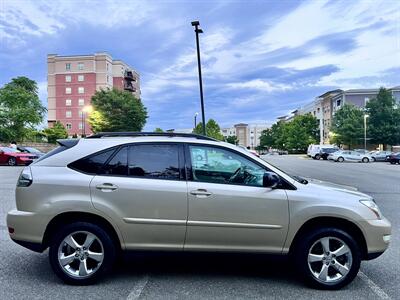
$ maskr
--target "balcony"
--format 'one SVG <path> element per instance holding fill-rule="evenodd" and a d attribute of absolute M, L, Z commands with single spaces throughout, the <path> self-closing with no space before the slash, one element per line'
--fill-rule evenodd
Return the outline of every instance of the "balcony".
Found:
<path fill-rule="evenodd" d="M 136 77 L 134 76 L 132 71 L 126 70 L 124 74 L 124 79 L 127 81 L 136 81 Z"/>
<path fill-rule="evenodd" d="M 136 88 L 134 87 L 130 81 L 125 81 L 124 84 L 124 90 L 132 92 L 136 92 Z"/>

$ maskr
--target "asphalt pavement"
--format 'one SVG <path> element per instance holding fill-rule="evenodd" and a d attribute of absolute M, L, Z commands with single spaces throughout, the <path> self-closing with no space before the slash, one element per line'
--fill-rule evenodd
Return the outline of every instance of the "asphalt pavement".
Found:
<path fill-rule="evenodd" d="M 361 191 L 372 195 L 379 205 L 384 215 L 393 223 L 393 234 L 391 246 L 382 256 L 372 261 L 362 262 L 361 271 L 352 284 L 339 291 L 322 291 L 310 289 L 302 284 L 295 275 L 295 271 L 286 259 L 261 255 L 220 254 L 204 253 L 137 253 L 127 255 L 116 267 L 113 273 L 96 285 L 81 287 L 65 285 L 54 275 L 48 262 L 47 252 L 40 254 L 32 252 L 12 242 L 8 236 L 5 219 L 7 211 L 15 207 L 14 196 L 15 186 L 21 167 L 0 166 L 0 299 L 135 299 L 302 299 L 400 299 L 400 237 L 399 233 L 400 221 L 400 166 L 383 163 L 336 163 L 325 161 L 315 161 L 299 156 L 268 156 L 266 160 L 286 171 L 293 174 L 357 187 Z"/>

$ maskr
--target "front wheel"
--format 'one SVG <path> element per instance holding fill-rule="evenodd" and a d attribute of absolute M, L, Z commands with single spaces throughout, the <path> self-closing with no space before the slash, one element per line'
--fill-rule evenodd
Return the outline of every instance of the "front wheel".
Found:
<path fill-rule="evenodd" d="M 49 257 L 52 268 L 58 277 L 68 284 L 79 285 L 85 285 L 94 283 L 96 281 L 109 270 L 111 269 L 114 263 L 116 254 L 115 246 L 109 234 L 99 226 L 90 223 L 82 222 L 77 222 L 66 226 L 60 229 L 53 238 L 50 245 Z"/>
<path fill-rule="evenodd" d="M 301 273 L 301 277 L 305 279 L 306 283 L 315 288 L 329 290 L 339 289 L 347 285 L 354 279 L 358 272 L 360 267 L 361 257 L 359 247 L 353 238 L 343 230 L 335 228 L 320 228 L 309 232 L 303 236 L 296 250 L 295 257 L 298 269 Z"/>
<path fill-rule="evenodd" d="M 17 163 L 16 158 L 12 157 L 10 157 L 7 162 L 7 163 L 9 166 L 13 166 L 17 165 Z"/>
<path fill-rule="evenodd" d="M 369 163 L 369 159 L 366 157 L 365 156 L 362 160 L 363 163 Z"/>
<path fill-rule="evenodd" d="M 336 160 L 339 162 L 343 162 L 344 160 L 344 158 L 342 157 L 340 157 Z"/>

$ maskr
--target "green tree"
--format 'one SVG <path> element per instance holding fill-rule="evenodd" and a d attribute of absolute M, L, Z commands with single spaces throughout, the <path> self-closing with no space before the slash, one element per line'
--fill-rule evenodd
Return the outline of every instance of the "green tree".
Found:
<path fill-rule="evenodd" d="M 229 136 L 225 138 L 225 142 L 231 143 L 232 144 L 237 145 L 238 141 L 239 142 L 237 138 L 237 136 L 233 135 L 234 136 Z"/>
<path fill-rule="evenodd" d="M 260 146 L 263 147 L 275 147 L 275 140 L 276 138 L 272 129 L 273 128 L 270 128 L 263 130 L 260 137 Z"/>
<path fill-rule="evenodd" d="M 215 120 L 211 119 L 210 118 L 206 124 L 206 135 L 212 138 L 223 141 L 225 139 L 224 138 L 221 132 L 220 128 L 218 124 Z M 196 128 L 194 128 L 193 133 L 200 134 L 202 134 L 203 133 L 202 128 L 202 124 L 201 122 L 197 124 Z"/>
<path fill-rule="evenodd" d="M 364 113 L 360 109 L 355 106 L 351 104 L 345 103 L 335 114 L 333 118 L 331 130 L 334 134 L 332 141 L 337 144 L 343 144 L 348 145 L 350 149 L 352 145 L 359 144 L 362 140 L 364 132 L 363 125 L 363 117 Z"/>
<path fill-rule="evenodd" d="M 370 116 L 367 120 L 367 130 L 368 136 L 372 138 L 372 142 L 379 144 L 383 144 L 396 145 L 400 143 L 400 107 L 396 106 L 396 101 L 391 92 L 383 88 L 381 88 L 376 98 L 370 100 L 366 105 L 366 113 Z"/>
<path fill-rule="evenodd" d="M 13 140 L 20 141 L 29 136 L 36 126 L 42 122 L 47 109 L 41 104 L 38 95 L 38 90 L 36 82 L 25 77 L 17 77 L 0 89 L 0 139 L 8 141 Z"/>
<path fill-rule="evenodd" d="M 51 143 L 56 143 L 57 139 L 61 139 L 69 137 L 67 131 L 63 125 L 63 124 L 58 121 L 52 126 L 54 127 L 47 128 L 43 131 L 47 137 L 48 142 Z"/>
<path fill-rule="evenodd" d="M 98 91 L 92 96 L 91 103 L 93 107 L 93 111 L 90 115 L 89 119 L 89 123 L 93 132 L 105 132 L 128 131 L 141 131 L 145 124 L 148 116 L 147 111 L 142 102 L 130 93 L 116 89 L 110 90 L 102 90 Z"/>
<path fill-rule="evenodd" d="M 305 152 L 310 144 L 315 144 L 319 139 L 319 131 L 318 127 L 319 125 L 318 120 L 314 116 L 310 114 L 302 115 L 295 116 L 293 120 L 289 122 L 284 124 L 283 136 L 285 137 L 284 145 L 283 149 L 293 152 Z"/>
<path fill-rule="evenodd" d="M 164 131 L 160 128 L 155 128 L 154 132 L 159 133 L 163 133 Z"/>

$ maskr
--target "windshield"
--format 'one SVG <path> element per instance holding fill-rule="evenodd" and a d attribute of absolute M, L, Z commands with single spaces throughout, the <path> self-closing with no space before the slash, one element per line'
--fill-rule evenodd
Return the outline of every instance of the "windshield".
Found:
<path fill-rule="evenodd" d="M 25 147 L 26 150 L 32 153 L 40 153 L 42 152 L 38 150 L 38 149 L 30 147 Z"/>
<path fill-rule="evenodd" d="M 0 150 L 1 150 L 5 152 L 21 152 L 16 149 L 7 147 L 6 147 L 1 147 Z"/>

